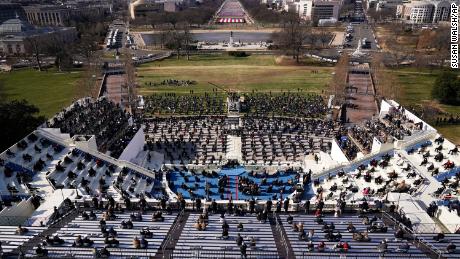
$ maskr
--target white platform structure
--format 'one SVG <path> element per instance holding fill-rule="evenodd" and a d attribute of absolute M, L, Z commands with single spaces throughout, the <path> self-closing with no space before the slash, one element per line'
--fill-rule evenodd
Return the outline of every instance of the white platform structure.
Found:
<path fill-rule="evenodd" d="M 4 165 L 0 169 L 0 190 L 3 201 L 14 197 L 27 200 L 34 192 L 46 199 L 34 213 L 28 224 L 37 225 L 48 222 L 54 206 L 59 206 L 65 198 L 89 200 L 95 195 L 102 196 L 104 187 L 106 192 L 117 200 L 121 200 L 122 192 L 134 201 L 139 200 L 139 195 L 145 195 L 148 202 L 159 203 L 158 195 L 163 191 L 169 194 L 170 203 L 176 201 L 177 197 L 168 186 L 165 176 L 159 179 L 157 174 L 165 164 L 164 154 L 156 152 L 147 153 L 141 149 L 143 135 L 139 134 L 132 146 L 127 146 L 134 151 L 123 153 L 130 161 L 115 159 L 97 151 L 91 138 L 80 140 L 60 133 L 59 129 L 39 128 L 0 155 Z M 459 170 L 460 155 L 447 155 L 441 163 L 434 161 L 433 156 L 429 157 L 428 164 L 421 166 L 422 154 L 407 152 L 411 150 L 417 151 L 424 145 L 424 152 L 429 151 L 434 155 L 437 145 L 433 144 L 439 135 L 434 128 L 411 113 L 401 108 L 399 104 L 393 101 L 382 101 L 379 117 L 384 123 L 389 123 L 382 118 L 396 109 L 403 113 L 412 134 L 386 144 L 375 141 L 370 154 L 348 161 L 338 145 L 333 145 L 330 153 L 319 152 L 319 161 L 315 161 L 311 153 L 296 163 L 265 166 L 273 171 L 289 167 L 302 167 L 304 172 L 313 171 L 312 178 L 317 178 L 323 181 L 329 176 L 334 176 L 343 171 L 349 179 L 350 183 L 358 187 L 358 193 L 347 197 L 350 202 L 364 197 L 361 193 L 365 187 L 379 188 L 379 186 L 356 179 L 357 169 L 360 165 L 368 165 L 372 160 L 379 159 L 386 155 L 391 155 L 389 168 L 385 169 L 378 169 L 376 173 L 385 177 L 389 170 L 394 170 L 400 174 L 397 181 L 407 180 L 408 185 L 421 180 L 410 196 L 391 194 L 389 199 L 398 203 L 401 210 L 413 220 L 414 225 L 422 229 L 426 226 L 435 225 L 435 219 L 426 216 L 426 208 L 430 203 L 439 201 L 440 198 L 432 194 L 441 187 L 440 181 L 432 175 L 428 167 L 433 166 L 440 169 L 437 177 L 451 177 Z M 225 158 L 242 160 L 241 147 L 241 138 L 230 135 L 227 138 L 228 151 Z M 437 220 L 448 225 L 449 231 L 454 231 L 458 228 L 452 224 L 460 220 L 442 209 Z M 416 177 L 404 179 L 406 165 L 410 165 Z M 28 186 L 21 180 L 20 174 L 28 174 L 32 178 Z M 448 160 L 457 165 L 451 169 L 445 170 L 442 164 Z M 264 168 L 263 164 L 255 163 L 244 166 L 257 170 Z M 445 139 L 442 150 L 452 149 L 455 145 Z M 325 190 L 333 185 L 334 181 L 321 182 Z M 166 161 L 172 166 L 178 165 L 179 161 Z M 297 208 L 298 204 L 291 203 L 291 209 Z M 334 204 L 334 198 L 325 202 Z M 206 167 L 197 164 L 195 168 Z M 72 177 L 72 172 L 78 176 Z M 228 202 L 222 199 L 221 203 Z M 150 155 L 150 161 L 146 158 Z M 42 164 L 41 168 L 36 166 Z"/>

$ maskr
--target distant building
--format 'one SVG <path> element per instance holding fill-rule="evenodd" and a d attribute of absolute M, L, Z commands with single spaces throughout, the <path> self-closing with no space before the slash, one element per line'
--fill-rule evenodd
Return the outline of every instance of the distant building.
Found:
<path fill-rule="evenodd" d="M 146 16 L 153 13 L 157 13 L 163 10 L 163 5 L 159 3 L 155 0 L 137 0 L 131 2 L 129 8 L 130 16 L 132 20 L 134 20 L 138 17 Z"/>
<path fill-rule="evenodd" d="M 402 4 L 406 1 L 404 0 L 371 0 L 366 2 L 368 8 L 373 8 L 377 11 L 381 11 L 387 9 L 389 9 L 394 10 L 395 14 L 397 6 Z"/>
<path fill-rule="evenodd" d="M 60 37 L 65 42 L 73 42 L 76 38 L 76 30 L 72 27 L 35 27 L 17 18 L 13 19 L 10 19 L 0 24 L 0 53 L 4 55 L 16 55 L 27 54 L 31 52 L 27 47 L 26 40 L 30 38 L 38 37 L 44 39 L 54 37 Z"/>
<path fill-rule="evenodd" d="M 73 0 L 71 1 L 67 1 L 61 5 L 48 5 L 36 4 L 23 6 L 28 22 L 34 25 L 41 26 L 66 26 L 70 20 L 83 16 L 92 16 L 90 15 L 99 16 L 108 15 L 112 13 L 113 4 L 108 0 Z"/>
<path fill-rule="evenodd" d="M 9 19 L 13 19 L 17 17 L 23 19 L 26 17 L 23 9 L 21 5 L 17 4 L 7 3 L 0 3 L 0 23 L 1 23 Z"/>
<path fill-rule="evenodd" d="M 74 0 L 70 1 L 66 1 L 64 4 L 65 7 L 70 10 L 72 17 L 77 17 L 83 15 L 110 15 L 113 11 L 113 5 L 111 0 Z"/>
<path fill-rule="evenodd" d="M 452 2 L 458 3 L 458 1 L 439 0 L 441 1 L 414 1 L 407 3 L 402 4 L 397 6 L 396 13 L 397 17 L 406 21 L 417 24 L 430 23 L 435 23 L 443 21 L 449 21 L 450 17 L 450 6 Z"/>
<path fill-rule="evenodd" d="M 70 15 L 70 10 L 66 8 L 61 6 L 45 5 L 32 5 L 30 6 L 25 6 L 23 7 L 25 11 L 28 20 L 30 24 L 41 26 L 65 26 L 65 22 L 69 19 Z"/>
<path fill-rule="evenodd" d="M 176 12 L 180 10 L 180 7 L 178 2 L 174 1 L 165 1 L 164 4 L 164 11 L 167 12 Z"/>
<path fill-rule="evenodd" d="M 339 12 L 342 4 L 342 1 L 334 0 L 325 0 L 321 1 L 314 1 L 313 4 L 312 16 L 312 20 L 317 21 L 321 19 L 328 19 L 333 18 L 337 20 L 338 20 L 339 16 Z"/>
<path fill-rule="evenodd" d="M 293 12 L 298 13 L 301 18 L 307 20 L 311 20 L 318 21 L 321 19 L 334 19 L 338 20 L 339 16 L 340 7 L 342 6 L 342 1 L 338 0 L 288 0 L 284 2 L 283 9 L 288 12 Z"/>

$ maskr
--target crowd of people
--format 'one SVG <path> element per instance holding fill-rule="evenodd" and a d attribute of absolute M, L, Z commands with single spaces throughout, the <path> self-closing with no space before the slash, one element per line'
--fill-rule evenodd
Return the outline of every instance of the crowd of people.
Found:
<path fill-rule="evenodd" d="M 62 133 L 69 133 L 71 136 L 76 135 L 95 135 L 98 147 L 102 152 L 109 151 L 116 157 L 122 152 L 125 146 L 129 143 L 128 139 L 133 136 L 129 121 L 131 115 L 122 109 L 119 105 L 112 102 L 105 98 L 101 98 L 96 101 L 86 99 L 81 102 L 77 102 L 69 109 L 63 111 L 51 119 L 48 123 L 48 127 L 55 128 L 60 128 Z"/>
<path fill-rule="evenodd" d="M 360 151 L 356 144 L 349 138 L 347 130 L 343 128 L 341 128 L 337 133 L 336 135 L 336 139 L 338 144 L 344 153 L 350 161 L 356 158 L 358 153 Z"/>
<path fill-rule="evenodd" d="M 460 123 L 460 115 L 456 114 L 458 115 L 452 115 L 445 117 L 437 117 L 435 123 L 436 126 L 447 125 L 459 125 Z"/>
<path fill-rule="evenodd" d="M 322 180 L 316 179 L 312 182 L 318 199 L 322 199 L 329 200 L 346 197 L 349 199 L 353 196 L 356 200 L 360 197 L 384 197 L 388 192 L 409 193 L 413 193 L 421 186 L 424 181 L 424 177 L 420 175 L 416 169 L 412 167 L 410 163 L 401 158 L 397 159 L 393 158 L 389 155 L 385 155 L 380 159 L 371 160 L 368 165 L 362 164 L 353 172 L 347 173 L 340 171 L 334 175 L 330 174 Z"/>
<path fill-rule="evenodd" d="M 185 87 L 192 86 L 197 84 L 197 82 L 193 80 L 185 80 L 169 79 L 165 79 L 159 83 L 153 82 L 145 82 L 145 85 L 148 86 L 152 87 L 151 86 L 155 87 L 160 86 L 176 86 Z"/>
<path fill-rule="evenodd" d="M 361 146 L 364 152 L 369 153 L 372 148 L 374 137 L 382 143 L 392 142 L 394 138 L 400 140 L 407 136 L 411 136 L 411 131 L 406 129 L 402 126 L 393 119 L 387 115 L 384 120 L 390 121 L 393 123 L 386 123 L 377 118 L 378 119 L 367 120 L 361 125 L 355 125 L 349 128 L 349 132 L 350 136 L 354 138 Z"/>
<path fill-rule="evenodd" d="M 220 115 L 226 113 L 226 105 L 223 97 L 221 94 L 217 93 L 210 94 L 206 93 L 202 95 L 196 94 L 181 95 L 173 93 L 168 93 L 164 94 L 155 94 L 145 97 L 144 113 L 155 115 L 168 114 L 199 115 Z"/>
<path fill-rule="evenodd" d="M 303 162 L 306 155 L 317 153 L 320 151 L 326 152 L 330 150 L 331 144 L 330 140 L 336 133 L 338 127 L 334 122 L 315 119 L 285 118 L 262 118 L 247 116 L 243 120 L 242 137 L 242 149 L 243 159 L 246 163 L 250 161 L 262 161 L 265 163 L 275 163 L 284 161 Z"/>
<path fill-rule="evenodd" d="M 153 118 L 146 122 L 146 145 L 149 151 L 155 151 L 164 154 L 166 161 L 177 161 L 193 163 L 212 163 L 223 160 L 226 150 L 225 117 L 215 116 L 194 116 L 192 117 L 185 117 Z"/>
<path fill-rule="evenodd" d="M 290 93 L 283 92 L 282 94 L 262 93 L 256 93 L 243 95 L 244 100 L 242 104 L 242 111 L 250 114 L 267 116 L 270 115 L 294 117 L 299 117 L 318 118 L 324 116 L 327 110 L 326 103 L 320 95 L 312 94 Z"/>

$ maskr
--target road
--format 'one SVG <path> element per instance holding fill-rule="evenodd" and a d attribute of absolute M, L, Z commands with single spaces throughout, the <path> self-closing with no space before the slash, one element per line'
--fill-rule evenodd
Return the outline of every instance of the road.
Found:
<path fill-rule="evenodd" d="M 352 41 L 344 43 L 351 45 L 346 47 L 346 49 L 356 49 L 360 40 L 366 39 L 371 42 L 371 48 L 367 50 L 378 50 L 376 41 L 372 30 L 370 25 L 369 25 L 367 20 L 362 6 L 362 2 L 356 1 L 354 11 L 353 17 L 363 17 L 364 22 L 358 21 L 350 23 L 354 30 L 353 34 L 352 32 L 353 37 Z M 360 18 L 355 20 L 361 20 Z"/>
<path fill-rule="evenodd" d="M 374 35 L 370 25 L 368 25 L 366 21 L 362 23 L 355 23 L 350 25 L 354 27 L 354 32 L 350 34 L 353 35 L 353 39 L 349 42 L 345 42 L 345 44 L 349 44 L 350 46 L 344 48 L 347 49 L 356 49 L 360 40 L 366 39 L 370 41 L 371 43 L 371 48 L 367 50 L 378 50 Z M 363 51 L 366 49 L 362 49 Z"/>

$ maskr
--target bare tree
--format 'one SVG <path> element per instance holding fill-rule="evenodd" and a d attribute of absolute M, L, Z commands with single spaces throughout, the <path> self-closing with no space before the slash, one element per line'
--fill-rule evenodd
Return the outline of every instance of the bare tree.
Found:
<path fill-rule="evenodd" d="M 333 36 L 334 35 L 330 32 L 322 30 L 319 34 L 318 36 L 323 48 L 327 45 L 326 44 L 330 42 Z"/>
<path fill-rule="evenodd" d="M 136 104 L 137 98 L 137 94 L 135 78 L 136 78 L 135 73 L 135 69 L 130 51 L 128 49 L 124 49 L 124 58 L 125 82 L 125 87 L 127 88 L 128 98 L 127 103 L 129 104 L 127 108 L 131 113 L 134 113 L 134 109 L 138 106 Z"/>
<path fill-rule="evenodd" d="M 98 44 L 90 34 L 82 34 L 79 41 L 75 46 L 75 50 L 76 54 L 81 56 L 85 59 L 85 63 L 89 63 L 91 59 L 94 54 L 98 49 Z"/>
<path fill-rule="evenodd" d="M 25 47 L 26 51 L 32 53 L 35 59 L 39 71 L 42 71 L 41 58 L 41 56 L 45 50 L 45 45 L 43 40 L 39 37 L 27 37 L 24 42 Z"/>
<path fill-rule="evenodd" d="M 401 90 L 398 83 L 397 84 L 397 79 L 393 72 L 384 65 L 383 54 L 381 53 L 376 53 L 372 56 L 371 67 L 372 75 L 374 80 L 374 84 L 377 92 L 376 94 L 379 96 L 391 99 L 399 98 Z"/>
<path fill-rule="evenodd" d="M 181 23 L 179 26 L 181 30 L 182 37 L 181 39 L 183 43 L 185 53 L 186 53 L 187 60 L 190 60 L 190 52 L 191 44 L 193 40 L 193 37 L 190 31 L 190 24 L 187 22 L 183 22 L 185 23 Z"/>
<path fill-rule="evenodd" d="M 311 28 L 311 23 L 304 21 L 303 22 L 297 14 L 289 14 L 286 20 L 282 25 L 282 29 L 280 32 L 274 33 L 273 38 L 276 45 L 280 46 L 281 49 L 285 51 L 292 56 L 293 60 L 294 58 L 298 64 L 300 61 L 300 57 L 307 41 L 309 37 L 312 33 Z"/>
<path fill-rule="evenodd" d="M 335 95 L 335 99 L 338 103 L 342 103 L 344 100 L 345 93 L 348 82 L 347 77 L 348 79 L 349 64 L 350 60 L 348 55 L 344 53 L 339 59 L 336 65 L 332 82 L 330 85 L 330 91 Z"/>

